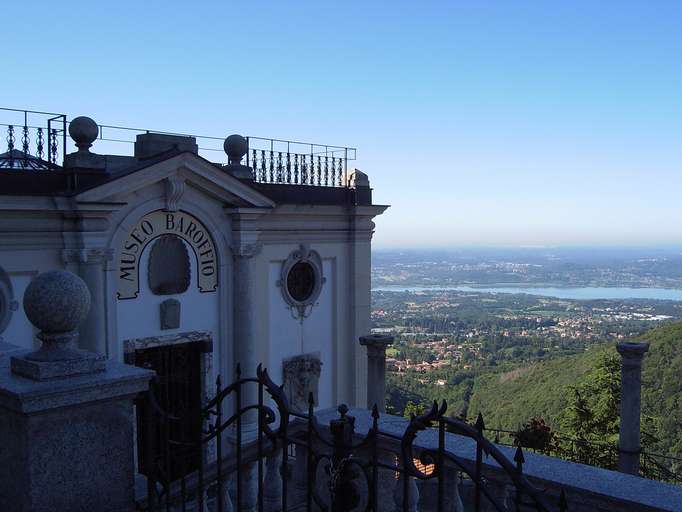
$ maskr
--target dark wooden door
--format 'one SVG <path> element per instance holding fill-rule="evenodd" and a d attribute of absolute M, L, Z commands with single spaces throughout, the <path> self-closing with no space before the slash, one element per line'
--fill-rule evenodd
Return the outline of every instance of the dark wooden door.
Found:
<path fill-rule="evenodd" d="M 201 343 L 182 343 L 138 350 L 135 353 L 135 365 L 157 371 L 157 377 L 154 382 L 152 392 L 158 408 L 149 403 L 149 396 L 138 403 L 138 450 L 139 472 L 149 476 L 153 472 L 155 478 L 160 481 L 172 482 L 197 469 L 200 462 L 200 451 L 199 447 L 202 426 L 201 409 Z"/>

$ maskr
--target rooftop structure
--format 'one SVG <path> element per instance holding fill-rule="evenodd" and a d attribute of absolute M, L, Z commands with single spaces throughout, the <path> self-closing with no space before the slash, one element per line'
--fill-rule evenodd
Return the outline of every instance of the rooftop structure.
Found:
<path fill-rule="evenodd" d="M 233 135 L 229 137 L 205 136 L 99 124 L 89 118 L 81 116 L 71 119 L 62 114 L 6 108 L 0 108 L 0 128 L 4 133 L 7 147 L 0 155 L 0 175 L 5 193 L 23 194 L 29 187 L 33 194 L 72 194 L 116 176 L 135 171 L 176 154 L 191 153 L 242 179 L 253 182 L 255 187 L 279 197 L 284 193 L 294 194 L 300 199 L 316 197 L 322 201 L 333 202 L 349 196 L 342 189 L 349 190 L 349 164 L 357 158 L 357 148 L 251 136 Z M 280 187 L 274 189 L 271 185 L 297 185 L 311 187 L 305 194 Z M 20 171 L 49 171 L 49 174 L 27 175 Z"/>

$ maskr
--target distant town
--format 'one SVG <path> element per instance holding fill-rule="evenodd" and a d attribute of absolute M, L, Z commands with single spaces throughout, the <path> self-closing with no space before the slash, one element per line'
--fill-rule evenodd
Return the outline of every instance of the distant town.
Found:
<path fill-rule="evenodd" d="M 372 315 L 373 331 L 392 334 L 397 338 L 387 357 L 387 369 L 395 378 L 413 380 L 416 384 L 446 386 L 456 374 L 481 372 L 492 367 L 522 365 L 533 361 L 580 352 L 592 345 L 635 336 L 658 324 L 682 318 L 682 301 L 643 299 L 599 299 L 580 300 L 516 293 L 494 293 L 483 288 L 475 291 L 436 288 L 441 285 L 505 283 L 546 283 L 550 274 L 556 279 L 550 283 L 557 286 L 595 285 L 593 275 L 601 275 L 601 284 L 623 285 L 623 281 L 614 281 L 628 269 L 627 286 L 676 282 L 677 275 L 638 271 L 638 262 L 652 258 L 634 254 L 631 260 L 601 254 L 592 265 L 584 253 L 578 254 L 579 263 L 560 255 L 524 251 L 520 253 L 488 254 L 480 261 L 472 261 L 483 256 L 462 252 L 449 254 L 417 253 L 381 253 L 375 257 L 373 270 Z M 682 266 L 682 257 L 673 253 L 658 256 L 658 267 L 663 269 L 674 264 Z M 525 256 L 530 261 L 518 261 Z"/>

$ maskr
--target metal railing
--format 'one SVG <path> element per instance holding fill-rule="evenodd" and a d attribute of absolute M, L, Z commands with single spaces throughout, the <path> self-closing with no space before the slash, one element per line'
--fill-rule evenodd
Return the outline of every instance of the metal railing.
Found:
<path fill-rule="evenodd" d="M 547 438 L 539 443 L 528 442 L 521 439 L 518 431 L 484 427 L 485 431 L 492 437 L 494 443 L 509 446 L 520 446 L 527 450 L 573 462 L 580 463 L 617 471 L 619 454 L 618 446 L 613 443 L 583 440 L 552 430 Z M 650 479 L 682 485 L 682 459 L 667 455 L 644 451 L 640 452 L 640 476 Z"/>
<path fill-rule="evenodd" d="M 204 510 L 209 504 L 213 510 L 329 510 L 336 512 L 355 510 L 384 511 L 385 492 L 389 491 L 395 502 L 395 511 L 416 512 L 419 499 L 418 482 L 434 482 L 434 505 L 427 510 L 454 510 L 459 502 L 457 479 L 461 472 L 473 482 L 474 510 L 479 511 L 486 507 L 502 512 L 514 510 L 567 511 L 568 507 L 563 492 L 558 506 L 548 505 L 542 490 L 531 484 L 524 474 L 524 458 L 520 447 L 512 461 L 483 436 L 482 430 L 463 421 L 446 417 L 446 404 L 436 404 L 426 413 L 411 419 L 402 433 L 384 431 L 375 405 L 367 431 L 356 432 L 355 420 L 343 404 L 327 425 L 318 422 L 311 392 L 307 413 L 291 410 L 284 388 L 273 383 L 265 370 L 259 367 L 255 378 L 243 378 L 237 366 L 235 381 L 226 387 L 217 378 L 215 394 L 194 418 L 184 418 L 167 413 L 160 406 L 153 389 L 138 400 L 145 417 L 137 438 L 145 441 L 137 448 L 145 454 L 145 464 L 141 471 L 148 478 L 147 498 L 138 501 L 138 508 L 145 510 L 193 509 Z M 512 500 L 502 500 L 489 485 L 483 462 L 484 457 L 495 462 L 497 472 L 501 472 L 512 493 Z M 469 461 L 455 455 L 446 439 L 447 432 L 456 433 L 473 445 L 475 460 Z M 182 437 L 182 422 L 200 419 L 204 425 L 203 433 L 193 440 Z M 421 436 L 436 432 L 437 442 L 428 448 L 415 443 Z M 243 430 L 251 432 L 247 441 L 242 434 Z M 224 444 L 230 437 L 232 447 Z"/>
<path fill-rule="evenodd" d="M 48 170 L 56 168 L 61 162 L 66 152 L 66 141 L 67 119 L 65 114 L 5 108 L 0 108 L 0 127 L 4 128 L 5 134 L 6 150 L 0 154 L 0 169 L 19 170 Z"/>
<path fill-rule="evenodd" d="M 253 177 L 256 182 L 262 183 L 342 187 L 346 185 L 345 176 L 348 170 L 348 162 L 357 159 L 357 148 L 251 136 L 246 136 L 248 150 L 241 163 L 252 168 Z M 0 108 L 0 128 L 5 130 L 6 150 L 0 157 L 0 169 L 23 170 L 31 169 L 40 170 L 55 169 L 62 165 L 66 153 L 76 150 L 75 144 L 66 136 L 69 122 L 66 115 L 53 113 L 7 108 Z M 224 137 L 179 133 L 113 125 L 99 124 L 96 152 L 102 154 L 133 156 L 132 146 L 137 135 L 148 133 L 195 137 L 200 156 L 216 164 L 228 164 L 228 158 L 223 149 Z"/>
<path fill-rule="evenodd" d="M 247 137 L 249 150 L 246 155 L 247 161 L 246 165 L 252 168 L 255 181 L 263 183 L 276 183 L 338 187 L 345 186 L 344 179 L 348 169 L 348 161 L 356 159 L 356 148 L 312 144 L 254 137 Z"/>

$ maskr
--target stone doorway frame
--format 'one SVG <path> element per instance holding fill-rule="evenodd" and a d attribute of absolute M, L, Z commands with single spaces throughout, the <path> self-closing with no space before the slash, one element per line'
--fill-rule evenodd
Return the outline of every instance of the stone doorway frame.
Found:
<path fill-rule="evenodd" d="M 178 333 L 129 339 L 123 341 L 124 353 L 124 362 L 131 365 L 135 365 L 136 351 L 158 347 L 188 343 L 201 343 L 200 352 L 200 369 L 201 379 L 200 388 L 201 408 L 205 406 L 211 398 L 210 393 L 214 386 L 211 377 L 213 365 L 213 337 L 211 331 L 190 331 Z M 137 442 L 137 428 L 134 428 L 134 465 L 136 472 L 136 479 L 142 476 L 137 471 L 138 465 Z M 215 454 L 214 454 L 213 443 L 205 447 L 205 460 L 213 460 Z"/>
<path fill-rule="evenodd" d="M 211 331 L 190 331 L 186 332 L 130 339 L 123 341 L 124 351 L 124 361 L 126 364 L 135 365 L 136 355 L 136 351 L 165 346 L 182 344 L 187 343 L 201 343 L 200 354 L 201 389 L 202 407 L 208 402 L 212 383 L 210 377 L 213 365 L 213 339 Z"/>

